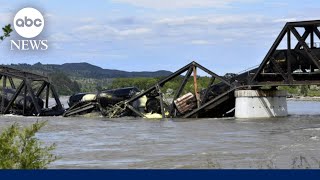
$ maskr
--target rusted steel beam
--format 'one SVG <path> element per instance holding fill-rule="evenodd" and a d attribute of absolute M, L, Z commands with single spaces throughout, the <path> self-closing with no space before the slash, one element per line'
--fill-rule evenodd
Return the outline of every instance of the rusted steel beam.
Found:
<path fill-rule="evenodd" d="M 193 67 L 193 75 L 194 87 L 194 91 L 197 103 L 197 108 L 201 107 L 200 106 L 200 100 L 201 102 L 198 92 L 197 77 L 197 69 L 194 65 Z"/>

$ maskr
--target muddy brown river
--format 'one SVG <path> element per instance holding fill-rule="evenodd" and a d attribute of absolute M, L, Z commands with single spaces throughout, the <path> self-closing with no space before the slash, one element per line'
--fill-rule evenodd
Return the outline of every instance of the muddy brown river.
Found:
<path fill-rule="evenodd" d="M 108 119 L 101 117 L 74 117 L 70 118 L 56 117 L 25 117 L 9 115 L 0 116 L 0 127 L 3 128 L 17 122 L 23 126 L 30 124 L 38 120 L 43 121 L 47 120 L 48 124 L 37 134 L 38 138 L 47 143 L 57 143 L 57 149 L 53 152 L 62 158 L 51 164 L 49 168 L 170 168 L 320 168 L 320 102 L 302 101 L 288 101 L 289 117 L 283 118 L 249 120 L 227 119 L 178 119 L 150 120 L 135 118 Z"/>

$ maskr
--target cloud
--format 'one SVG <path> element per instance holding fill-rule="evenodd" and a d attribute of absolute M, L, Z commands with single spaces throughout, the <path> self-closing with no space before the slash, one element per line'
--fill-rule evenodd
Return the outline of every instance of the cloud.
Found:
<path fill-rule="evenodd" d="M 256 1 L 254 0 L 133 0 L 112 0 L 115 2 L 124 3 L 139 7 L 149 8 L 156 9 L 173 9 L 171 10 L 178 9 L 201 8 L 224 8 L 229 7 L 234 3 L 251 3 Z"/>
<path fill-rule="evenodd" d="M 85 37 L 90 37 L 107 37 L 119 38 L 122 37 L 134 37 L 144 35 L 151 33 L 151 29 L 149 28 L 144 27 L 130 28 L 122 29 L 108 25 L 109 24 L 106 24 L 102 25 L 86 25 L 78 27 L 73 30 L 74 33 L 77 33 L 81 35 L 90 35 Z"/>
<path fill-rule="evenodd" d="M 193 40 L 192 39 L 191 44 L 196 45 L 211 45 L 216 44 L 207 40 Z"/>
<path fill-rule="evenodd" d="M 253 23 L 261 20 L 261 15 L 236 15 L 238 16 L 231 15 L 227 15 L 211 14 L 213 15 L 199 16 L 189 16 L 171 17 L 161 18 L 154 22 L 156 24 L 163 24 L 171 26 L 193 25 L 207 25 L 205 26 L 212 25 L 229 25 L 234 24 Z"/>
<path fill-rule="evenodd" d="M 78 39 L 79 41 L 83 40 L 106 41 L 116 41 L 123 40 L 128 42 L 132 40 L 138 41 L 138 43 L 150 44 L 181 43 L 190 42 L 186 44 L 201 45 L 211 45 L 219 43 L 226 43 L 242 39 L 246 39 L 246 41 L 256 41 L 260 38 L 265 38 L 274 33 L 278 26 L 280 29 L 284 21 L 289 19 L 273 19 L 261 15 L 253 14 L 243 14 L 235 16 L 228 14 L 209 14 L 205 15 L 183 16 L 176 17 L 172 16 L 162 17 L 166 15 L 150 18 L 138 17 L 132 18 L 131 16 L 111 19 L 107 19 L 103 21 L 95 20 L 90 18 L 90 23 L 83 22 L 85 18 L 79 17 L 79 21 L 69 26 L 74 27 L 69 34 L 64 36 L 58 33 L 56 38 L 53 40 L 67 40 Z M 126 26 L 126 22 L 130 23 Z"/>
<path fill-rule="evenodd" d="M 48 38 L 49 41 L 56 42 L 67 42 L 72 41 L 75 39 L 72 36 L 66 33 L 63 33 L 59 32 L 57 33 L 51 34 Z"/>
<path fill-rule="evenodd" d="M 295 18 L 283 18 L 279 19 L 276 19 L 272 21 L 276 23 L 282 22 L 283 23 L 297 21 L 297 19 Z"/>
<path fill-rule="evenodd" d="M 133 29 L 130 29 L 117 31 L 118 35 L 123 36 L 127 36 L 138 35 L 142 35 L 147 34 L 151 32 L 151 29 L 147 28 L 137 28 Z"/>

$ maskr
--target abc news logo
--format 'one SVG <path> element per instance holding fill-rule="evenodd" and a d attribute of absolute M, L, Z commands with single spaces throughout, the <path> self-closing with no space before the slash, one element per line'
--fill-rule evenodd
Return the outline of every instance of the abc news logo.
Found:
<path fill-rule="evenodd" d="M 29 8 L 24 8 L 17 12 L 17 13 L 14 18 L 13 22 L 15 31 L 22 37 L 27 39 L 17 40 L 11 40 L 11 50 L 24 50 L 22 51 L 31 50 L 47 50 L 48 48 L 48 41 L 46 40 L 35 40 L 30 38 L 34 38 L 39 35 L 42 31 L 44 27 L 45 22 L 43 17 L 41 13 L 36 9 L 28 7 Z"/>
<path fill-rule="evenodd" d="M 33 25 L 37 27 L 41 27 L 42 23 L 42 20 L 38 18 L 33 21 L 32 19 L 29 19 L 26 15 L 24 19 L 19 18 L 19 20 L 18 18 L 15 25 L 18 27 L 32 27 Z"/>

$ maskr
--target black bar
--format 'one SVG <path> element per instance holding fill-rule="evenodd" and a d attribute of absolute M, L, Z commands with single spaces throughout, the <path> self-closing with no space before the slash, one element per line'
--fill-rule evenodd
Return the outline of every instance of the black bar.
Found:
<path fill-rule="evenodd" d="M 163 96 L 160 88 L 158 84 L 156 87 L 156 88 L 158 92 L 160 101 L 160 105 L 161 109 L 162 118 L 165 118 L 164 105 L 163 100 Z"/>
<path fill-rule="evenodd" d="M 191 65 L 187 72 L 181 84 L 180 85 L 180 86 L 173 99 L 173 101 L 178 98 L 181 94 L 191 74 L 193 70 L 191 69 L 193 69 Z"/>
<path fill-rule="evenodd" d="M 309 35 L 310 33 L 309 29 L 305 28 L 305 31 L 303 35 L 302 36 L 303 41 L 305 41 Z M 298 42 L 294 49 L 296 50 L 300 49 L 301 46 L 300 42 Z"/>
<path fill-rule="evenodd" d="M 201 104 L 202 106 L 205 102 L 207 100 L 210 89 L 210 88 L 214 82 L 215 81 L 215 77 L 211 77 L 210 81 L 208 85 L 204 95 L 202 99 L 202 104 Z"/>
<path fill-rule="evenodd" d="M 320 32 L 317 27 L 314 27 L 313 30 L 317 37 L 320 39 Z"/>
<path fill-rule="evenodd" d="M 41 108 L 38 103 L 36 97 L 34 93 L 31 85 L 28 79 L 26 82 L 26 86 L 29 92 L 29 94 L 32 100 L 34 106 L 38 114 L 37 115 L 41 114 Z"/>
<path fill-rule="evenodd" d="M 38 90 L 36 94 L 36 97 L 39 97 L 43 91 L 46 86 L 47 83 L 45 82 L 43 82 L 41 86 Z"/>
<path fill-rule="evenodd" d="M 63 108 L 58 95 L 53 85 L 50 84 L 50 88 L 53 96 L 59 109 L 63 109 Z"/>
<path fill-rule="evenodd" d="M 3 114 L 9 113 L 8 112 L 13 103 L 16 99 L 22 90 L 25 84 L 25 83 L 26 82 L 22 81 L 19 86 L 15 93 L 12 97 L 10 101 L 5 109 Z"/>
<path fill-rule="evenodd" d="M 26 105 L 27 101 L 26 103 L 27 90 L 27 86 L 25 83 L 24 88 L 24 97 L 23 110 L 23 115 L 26 115 Z M 26 83 L 25 79 L 24 82 Z"/>
<path fill-rule="evenodd" d="M 289 22 L 286 24 L 289 26 L 301 27 L 310 26 L 320 26 L 320 20 L 313 20 L 311 21 L 305 21 Z"/>
<path fill-rule="evenodd" d="M 17 76 L 22 78 L 26 78 L 27 77 L 31 79 L 31 80 L 38 79 L 44 79 L 48 80 L 48 78 L 42 75 L 36 74 L 37 73 L 32 73 L 16 69 L 8 67 L 1 65 L 0 64 L 0 69 L 4 70 L 0 73 L 9 73 Z"/>
<path fill-rule="evenodd" d="M 310 48 L 313 49 L 314 47 L 314 33 L 312 30 L 310 33 L 310 45 L 311 43 Z"/>
<path fill-rule="evenodd" d="M 175 100 L 179 97 L 180 97 L 181 94 L 191 74 L 193 70 L 193 68 L 192 68 L 193 66 L 190 66 L 184 78 L 177 91 L 175 94 L 170 107 L 170 116 L 172 116 L 174 109 L 174 100 Z"/>
<path fill-rule="evenodd" d="M 11 77 L 8 77 L 10 84 L 12 89 L 16 89 L 15 85 Z"/>
<path fill-rule="evenodd" d="M 62 115 L 65 117 L 67 117 L 72 115 L 77 114 L 81 112 L 82 112 L 92 109 L 96 107 L 96 103 L 90 102 L 92 103 L 85 104 L 79 107 L 73 109 L 73 107 L 74 107 L 76 106 L 70 107 L 70 109 Z"/>
<path fill-rule="evenodd" d="M 31 80 L 46 81 L 48 81 L 48 78 L 44 77 L 32 76 L 19 73 L 3 71 L 2 73 L 1 71 L 1 74 L 9 77 L 15 77 L 13 78 L 23 79 L 27 78 Z"/>
<path fill-rule="evenodd" d="M 46 97 L 45 107 L 48 108 L 49 101 L 50 89 L 50 85 L 48 82 L 46 89 L 46 95 L 45 99 Z"/>
<path fill-rule="evenodd" d="M 5 103 L 6 95 L 5 88 L 6 90 L 6 83 L 7 77 L 5 76 L 4 75 L 3 80 L 2 92 L 1 101 L 1 112 L 4 113 L 5 104 L 3 103 Z"/>
<path fill-rule="evenodd" d="M 290 84 L 292 83 L 293 79 L 291 70 L 292 72 L 291 67 L 291 62 L 292 58 L 291 53 L 291 33 L 290 29 L 288 29 L 287 34 L 287 55 L 286 53 L 287 57 L 287 75 L 289 83 Z"/>
<path fill-rule="evenodd" d="M 144 115 L 138 111 L 129 104 L 127 104 L 127 108 L 128 108 L 139 116 L 141 117 L 145 117 L 145 115 Z"/>

